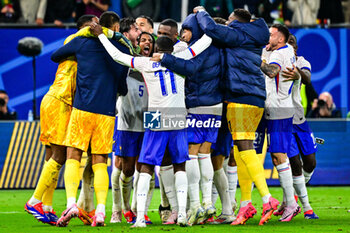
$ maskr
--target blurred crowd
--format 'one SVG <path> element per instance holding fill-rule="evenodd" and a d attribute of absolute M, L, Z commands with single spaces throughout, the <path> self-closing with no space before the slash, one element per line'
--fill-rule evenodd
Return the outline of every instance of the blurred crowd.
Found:
<path fill-rule="evenodd" d="M 81 16 L 85 14 L 92 14 L 98 17 L 104 12 L 108 10 L 114 11 L 122 17 L 128 17 L 137 18 L 141 15 L 148 15 L 154 21 L 162 21 L 169 18 L 181 22 L 181 1 L 169 0 L 0 0 L 1 6 L 1 13 L 0 22 L 7 23 L 18 23 L 36 25 L 43 25 L 47 23 L 52 23 L 58 26 L 62 26 L 67 23 L 73 23 Z M 193 8 L 200 5 L 205 7 L 208 12 L 214 17 L 228 18 L 230 12 L 237 8 L 243 8 L 247 9 L 256 17 L 263 17 L 267 23 L 283 23 L 289 26 L 325 24 L 329 24 L 350 23 L 350 0 L 257 0 L 188 0 L 187 12 L 191 12 Z M 305 109 L 305 116 L 312 118 L 336 118 L 341 117 L 341 111 L 335 106 L 331 93 L 325 92 L 319 95 L 314 89 L 311 83 L 305 86 L 302 92 L 303 105 Z M 16 112 L 7 106 L 9 98 L 5 90 L 0 90 L 0 120 L 13 120 L 17 118 Z M 347 117 L 350 118 L 350 111 Z"/>
<path fill-rule="evenodd" d="M 1 11 L 0 22 L 5 23 L 22 23 L 42 25 L 46 23 L 53 23 L 58 26 L 74 22 L 83 14 L 93 14 L 99 17 L 104 11 L 109 10 L 115 11 L 119 15 L 123 17 L 135 17 L 141 15 L 148 15 L 155 21 L 161 21 L 167 18 L 171 18 L 179 22 L 181 21 L 182 1 L 166 0 L 0 0 L 0 4 Z M 248 10 L 256 17 L 263 17 L 267 23 L 283 23 L 288 26 L 309 25 L 323 25 L 345 23 L 350 23 L 350 0 L 187 0 L 187 12 L 191 12 L 194 7 L 200 5 L 204 6 L 213 17 L 218 17 L 227 18 L 232 11 L 237 8 L 244 8 Z"/>

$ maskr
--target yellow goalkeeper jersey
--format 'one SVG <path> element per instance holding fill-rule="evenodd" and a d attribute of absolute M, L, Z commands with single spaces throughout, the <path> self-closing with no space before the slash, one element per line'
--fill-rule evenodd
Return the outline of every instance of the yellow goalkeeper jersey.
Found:
<path fill-rule="evenodd" d="M 72 106 L 75 92 L 76 88 L 76 79 L 77 67 L 77 63 L 74 56 L 73 56 L 59 63 L 54 82 L 51 86 L 47 94 L 56 98 L 66 103 L 67 104 Z M 76 34 L 72 34 L 65 39 L 64 44 L 66 44 L 77 36 Z"/>

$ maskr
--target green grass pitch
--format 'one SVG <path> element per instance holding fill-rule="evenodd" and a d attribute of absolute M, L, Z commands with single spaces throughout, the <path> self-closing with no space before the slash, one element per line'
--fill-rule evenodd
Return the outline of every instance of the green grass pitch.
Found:
<path fill-rule="evenodd" d="M 291 222 L 285 223 L 278 222 L 278 218 L 273 216 L 271 220 L 264 226 L 258 226 L 259 221 L 262 209 L 262 204 L 257 191 L 253 190 L 253 205 L 258 209 L 258 214 L 245 225 L 238 226 L 222 225 L 199 225 L 191 227 L 181 228 L 177 226 L 165 226 L 161 224 L 157 209 L 160 202 L 159 189 L 155 190 L 152 202 L 150 206 L 149 216 L 153 222 L 153 224 L 144 229 L 132 229 L 129 224 L 124 222 L 120 224 L 109 224 L 111 214 L 112 196 L 109 192 L 106 209 L 107 213 L 106 221 L 107 227 L 93 228 L 89 226 L 84 226 L 79 219 L 72 219 L 68 227 L 64 228 L 55 227 L 37 222 L 33 217 L 24 211 L 24 205 L 33 193 L 33 190 L 0 190 L 0 232 L 33 233 L 50 232 L 48 233 L 59 232 L 116 232 L 120 233 L 137 232 L 200 232 L 204 233 L 219 232 L 282 232 L 280 233 L 291 232 L 350 232 L 350 187 L 309 187 L 309 197 L 314 210 L 319 216 L 320 220 L 305 220 L 301 214 L 294 218 Z M 59 216 L 65 207 L 65 190 L 56 190 L 54 198 L 54 206 Z M 282 200 L 282 189 L 274 187 L 270 189 L 272 195 Z M 220 214 L 221 211 L 219 200 L 216 205 Z M 237 199 L 239 199 L 240 195 L 238 188 Z"/>

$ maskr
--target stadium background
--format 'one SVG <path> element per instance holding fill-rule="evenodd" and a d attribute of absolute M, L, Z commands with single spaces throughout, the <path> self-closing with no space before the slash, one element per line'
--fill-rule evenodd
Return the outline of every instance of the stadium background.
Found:
<path fill-rule="evenodd" d="M 38 27 L 34 24 L 30 25 L 18 24 L 0 24 L 0 89 L 8 90 L 10 98 L 10 106 L 16 110 L 20 121 L 10 122 L 0 122 L 0 232 L 84 232 L 88 231 L 103 232 L 129 232 L 131 226 L 124 221 L 120 224 L 110 224 L 109 219 L 111 215 L 112 197 L 110 189 L 106 205 L 106 227 L 94 229 L 83 225 L 78 219 L 72 220 L 69 227 L 63 229 L 38 223 L 23 210 L 23 205 L 32 194 L 38 180 L 45 156 L 44 148 L 39 141 L 40 122 L 28 122 L 28 113 L 32 106 L 32 91 L 33 85 L 31 59 L 19 55 L 16 49 L 18 40 L 26 36 L 32 36 L 40 38 L 44 43 L 43 51 L 37 59 L 37 110 L 42 98 L 54 80 L 57 65 L 49 60 L 51 53 L 61 46 L 65 37 L 76 31 L 73 23 L 60 29 L 51 24 L 46 24 L 42 27 Z M 209 232 L 228 231 L 251 232 L 255 231 L 264 232 L 350 232 L 350 197 L 349 192 L 350 186 L 350 140 L 349 135 L 350 121 L 338 119 L 334 120 L 309 121 L 316 137 L 325 138 L 325 144 L 318 147 L 317 158 L 317 166 L 313 177 L 310 183 L 313 187 L 308 187 L 308 192 L 313 209 L 321 218 L 316 221 L 305 220 L 302 214 L 296 216 L 291 223 L 280 223 L 275 216 L 265 227 L 258 226 L 259 216 L 255 217 L 244 226 L 238 226 L 233 229 L 231 225 L 222 225 L 216 226 L 206 225 L 196 226 L 189 228 L 182 228 L 180 232 L 196 232 L 200 231 Z M 318 93 L 328 91 L 333 95 L 335 104 L 341 109 L 343 118 L 350 109 L 349 85 L 348 81 L 349 73 L 349 25 L 350 0 L 342 0 L 343 3 L 348 2 L 347 7 L 348 15 L 346 24 L 336 24 L 328 25 L 329 22 L 319 22 L 311 28 L 294 28 L 290 30 L 299 38 L 299 54 L 306 57 L 312 64 L 312 83 Z M 143 2 L 164 3 L 173 5 L 162 9 L 157 21 L 170 17 L 180 22 L 187 16 L 186 6 L 179 9 L 179 3 L 188 2 L 188 12 L 205 0 L 143 0 Z M 155 189 L 149 212 L 149 216 L 154 224 L 139 232 L 147 232 L 180 231 L 178 227 L 162 225 L 159 219 L 158 208 L 160 201 L 159 189 Z M 65 208 L 66 200 L 65 189 L 57 189 L 54 196 L 54 209 L 59 215 Z M 277 172 L 273 170 L 270 156 L 266 155 L 265 172 L 269 185 L 278 185 Z M 258 191 L 254 188 L 252 199 L 253 205 L 257 207 L 260 216 L 262 210 Z M 270 193 L 279 200 L 282 200 L 282 190 L 278 187 L 270 187 Z M 113 3 L 128 0 L 112 0 L 112 9 L 123 17 L 121 6 Z M 287 0 L 261 0 L 261 2 L 282 2 L 286 4 Z M 59 178 L 59 187 L 63 188 L 63 170 Z M 221 203 L 217 200 L 216 207 L 219 214 L 221 211 Z M 255 2 L 248 0 L 231 0 L 235 2 Z M 240 192 L 238 188 L 236 199 L 240 200 Z M 148 8 L 145 15 L 150 15 Z M 86 160 L 83 158 L 81 168 Z M 173 10 L 181 13 L 173 14 Z M 328 7 L 325 11 L 332 11 Z M 108 163 L 111 164 L 111 155 Z M 216 2 L 208 0 L 205 2 Z M 158 9 L 154 6 L 152 10 Z M 108 171 L 112 170 L 110 165 Z M 345 187 L 335 187 L 340 185 Z M 225 0 L 221 2 L 230 2 Z"/>
<path fill-rule="evenodd" d="M 44 44 L 43 52 L 37 57 L 37 108 L 38 114 L 42 97 L 47 91 L 54 79 L 57 65 L 50 60 L 51 53 L 61 46 L 65 38 L 76 31 L 73 24 L 68 24 L 63 28 L 52 27 L 52 24 L 47 24 L 43 27 L 21 24 L 1 24 L 0 29 L 0 49 L 1 53 L 0 60 L 0 89 L 5 89 L 10 97 L 9 106 L 17 111 L 19 120 L 27 120 L 29 109 L 32 109 L 32 91 L 33 87 L 32 68 L 32 59 L 20 55 L 16 49 L 18 40 L 26 36 L 32 36 L 41 39 Z M 321 23 L 312 28 L 294 28 L 290 30 L 298 39 L 299 49 L 298 53 L 306 58 L 312 65 L 312 83 L 318 93 L 329 91 L 332 95 L 335 103 L 345 117 L 350 108 L 350 87 L 348 83 L 349 71 L 349 58 L 350 50 L 348 42 L 350 35 L 349 29 L 340 24 L 325 25 Z M 38 136 L 40 131 L 38 122 L 16 121 L 18 122 L 0 122 L 0 188 L 31 188 L 35 186 L 39 175 L 36 171 L 40 170 L 44 159 L 44 148 L 39 144 Z M 350 145 L 348 136 L 349 122 L 336 120 L 338 121 L 321 121 L 309 122 L 317 137 L 325 138 L 326 144 L 320 146 L 317 155 L 318 165 L 311 184 L 318 185 L 350 185 L 350 160 L 347 155 Z M 144 1 L 135 11 L 147 11 L 155 20 L 170 17 L 180 21 L 184 19 L 194 6 L 211 2 L 194 0 L 170 1 Z M 278 185 L 277 174 L 273 171 L 270 156 L 266 156 L 265 169 L 269 184 Z M 116 12 L 122 17 L 130 13 L 125 7 L 124 1 L 113 0 L 110 9 Z M 213 14 L 228 14 L 228 8 L 213 8 Z M 156 7 L 153 9 L 145 7 L 154 4 L 167 10 L 160 10 Z M 61 175 L 59 187 L 63 187 L 63 180 Z M 236 4 L 244 3 L 244 1 L 232 1 Z M 248 5 L 252 6 L 251 2 L 245 1 Z M 158 10 L 157 14 L 150 14 Z M 157 23 L 154 30 L 157 31 Z"/>

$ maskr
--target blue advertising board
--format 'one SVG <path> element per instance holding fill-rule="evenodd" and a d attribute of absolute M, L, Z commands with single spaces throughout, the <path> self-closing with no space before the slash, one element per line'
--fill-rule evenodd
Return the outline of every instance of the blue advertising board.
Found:
<path fill-rule="evenodd" d="M 41 144 L 39 140 L 40 132 L 39 122 L 32 122 L 19 121 L 15 122 L 0 122 L 0 162 L 0 189 L 23 188 L 35 188 L 38 181 L 45 157 L 45 148 Z M 317 161 L 317 166 L 310 182 L 311 185 L 350 185 L 350 137 L 348 136 L 350 132 L 350 121 L 341 121 L 310 121 L 309 124 L 314 132 L 315 137 L 323 138 L 325 141 L 324 145 L 319 145 L 316 155 Z M 268 185 L 279 185 L 278 175 L 272 164 L 271 157 L 267 153 L 264 165 Z M 63 175 L 64 167 L 59 175 L 58 187 L 64 188 Z M 111 155 L 109 155 L 108 164 L 108 171 L 111 175 L 113 164 L 113 160 Z M 83 154 L 81 166 L 80 175 L 82 175 L 86 158 Z"/>

